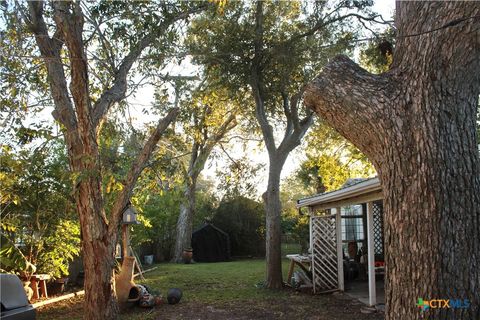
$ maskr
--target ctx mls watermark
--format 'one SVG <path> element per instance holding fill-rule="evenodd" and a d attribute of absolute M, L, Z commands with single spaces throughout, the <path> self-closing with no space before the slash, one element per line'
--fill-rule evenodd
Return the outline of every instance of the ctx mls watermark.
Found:
<path fill-rule="evenodd" d="M 422 310 L 422 311 L 426 311 L 430 309 L 456 308 L 461 308 L 466 309 L 470 307 L 470 301 L 467 299 L 435 299 L 425 300 L 422 298 L 418 298 L 418 300 L 416 306 Z"/>

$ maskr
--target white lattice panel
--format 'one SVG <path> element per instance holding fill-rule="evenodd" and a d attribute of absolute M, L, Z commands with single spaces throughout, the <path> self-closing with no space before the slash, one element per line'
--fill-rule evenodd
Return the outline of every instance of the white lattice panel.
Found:
<path fill-rule="evenodd" d="M 378 201 L 373 203 L 373 211 L 374 245 L 374 250 L 375 254 L 384 254 L 383 227 L 383 205 L 382 201 Z"/>
<path fill-rule="evenodd" d="M 337 248 L 337 241 L 335 216 L 320 216 L 316 217 L 312 217 L 312 269 L 314 288 L 314 293 L 338 289 L 338 271 Z"/>

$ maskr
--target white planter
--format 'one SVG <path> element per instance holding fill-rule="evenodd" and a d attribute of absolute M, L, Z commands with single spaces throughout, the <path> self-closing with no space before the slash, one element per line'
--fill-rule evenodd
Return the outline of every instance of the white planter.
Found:
<path fill-rule="evenodd" d="M 145 265 L 152 265 L 153 263 L 153 257 L 155 256 L 151 255 L 147 255 L 145 256 L 144 257 L 144 261 Z"/>

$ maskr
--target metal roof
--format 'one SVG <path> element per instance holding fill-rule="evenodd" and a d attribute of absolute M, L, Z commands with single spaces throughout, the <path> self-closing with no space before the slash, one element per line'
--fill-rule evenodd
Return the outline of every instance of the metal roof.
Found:
<path fill-rule="evenodd" d="M 378 177 L 374 177 L 366 180 L 360 181 L 337 190 L 315 195 L 297 200 L 297 208 L 305 207 L 310 206 L 315 206 L 325 204 L 331 202 L 336 202 L 349 199 L 354 198 L 371 193 L 382 191 L 381 187 L 380 182 Z"/>

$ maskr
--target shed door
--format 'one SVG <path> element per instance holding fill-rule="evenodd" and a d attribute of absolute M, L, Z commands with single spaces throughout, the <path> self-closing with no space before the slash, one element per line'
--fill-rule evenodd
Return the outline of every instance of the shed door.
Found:
<path fill-rule="evenodd" d="M 312 267 L 313 285 L 314 293 L 317 293 L 339 289 L 338 278 L 337 240 L 336 227 L 336 222 L 335 215 L 329 215 L 327 216 L 320 216 L 312 217 L 312 247 L 313 251 L 312 258 Z"/>

